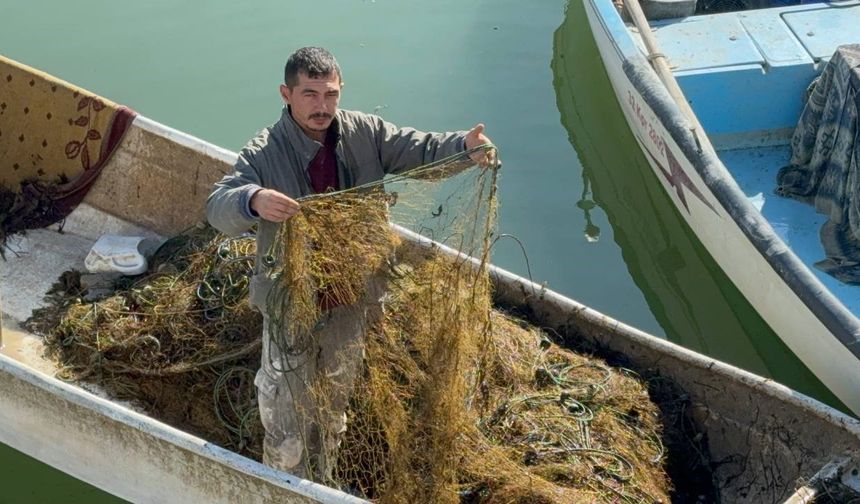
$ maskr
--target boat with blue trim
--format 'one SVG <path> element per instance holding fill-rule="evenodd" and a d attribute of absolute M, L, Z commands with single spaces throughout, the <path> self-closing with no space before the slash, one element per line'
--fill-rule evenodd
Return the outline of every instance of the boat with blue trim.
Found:
<path fill-rule="evenodd" d="M 585 11 L 613 90 L 630 128 L 651 169 L 690 230 L 740 292 L 793 353 L 854 415 L 860 414 L 860 302 L 858 271 L 860 224 L 856 216 L 858 167 L 853 158 L 860 150 L 857 140 L 856 88 L 860 79 L 857 66 L 860 18 L 860 2 L 786 2 L 747 0 L 728 2 L 701 0 L 624 0 L 623 5 L 606 0 L 584 0 Z"/>

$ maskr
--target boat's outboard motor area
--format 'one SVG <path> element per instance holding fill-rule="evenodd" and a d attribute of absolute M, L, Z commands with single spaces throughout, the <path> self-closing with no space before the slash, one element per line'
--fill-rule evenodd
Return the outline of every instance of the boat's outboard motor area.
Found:
<path fill-rule="evenodd" d="M 839 46 L 811 91 L 792 139 L 792 157 L 789 165 L 779 171 L 777 193 L 813 204 L 818 212 L 830 217 L 822 227 L 820 234 L 826 257 L 814 265 L 845 283 L 860 285 L 860 140 L 860 44 Z"/>

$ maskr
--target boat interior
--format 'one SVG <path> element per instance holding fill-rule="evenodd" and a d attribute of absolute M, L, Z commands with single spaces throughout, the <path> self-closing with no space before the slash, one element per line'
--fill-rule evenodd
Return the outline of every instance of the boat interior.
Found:
<path fill-rule="evenodd" d="M 202 221 L 205 198 L 211 186 L 229 168 L 235 155 L 198 140 L 182 141 L 184 135 L 139 116 L 130 127 L 120 147 L 109 160 L 97 181 L 79 206 L 60 222 L 47 227 L 9 236 L 5 245 L 5 258 L 0 260 L 0 290 L 2 330 L 0 334 L 0 353 L 51 376 L 57 371 L 55 362 L 45 357 L 42 338 L 22 328 L 34 309 L 46 306 L 45 296 L 65 271 L 72 269 L 82 270 L 85 260 L 99 237 L 105 234 L 142 237 L 154 246 Z M 98 389 L 87 386 L 88 390 L 99 393 Z M 180 140 L 169 140 L 173 135 Z"/>
<path fill-rule="evenodd" d="M 644 0 L 643 7 L 661 51 L 666 55 L 675 78 L 724 164 L 744 192 L 770 223 L 775 231 L 827 287 L 856 315 L 860 314 L 860 286 L 848 284 L 813 266 L 826 257 L 819 231 L 829 218 L 817 212 L 814 206 L 776 195 L 777 173 L 792 159 L 791 139 L 805 106 L 811 84 L 822 72 L 839 45 L 860 43 L 860 1 L 822 2 L 766 0 L 693 0 L 685 17 L 661 18 L 672 13 L 654 11 Z M 645 50 L 634 26 L 628 24 L 636 42 Z M 675 14 L 685 14 L 675 5 Z"/>

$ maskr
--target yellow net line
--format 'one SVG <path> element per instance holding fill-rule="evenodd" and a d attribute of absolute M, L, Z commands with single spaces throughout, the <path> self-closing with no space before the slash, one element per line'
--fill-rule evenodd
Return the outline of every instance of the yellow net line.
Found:
<path fill-rule="evenodd" d="M 150 270 L 142 276 L 121 278 L 113 294 L 95 302 L 86 302 L 79 272 L 67 272 L 48 294 L 46 307 L 36 311 L 25 324 L 32 332 L 44 334 L 47 353 L 58 362 L 60 379 L 95 383 L 104 388 L 113 398 L 130 401 L 156 418 L 246 455 L 258 458 L 262 456 L 262 434 L 253 382 L 260 360 L 262 318 L 248 303 L 248 287 L 256 246 L 253 236 L 230 238 L 218 235 L 211 227 L 193 229 L 166 242 L 152 260 Z"/>
<path fill-rule="evenodd" d="M 247 295 L 255 250 L 255 237 L 226 238 L 201 229 L 177 238 L 162 248 L 147 275 L 125 281 L 113 296 L 91 304 L 67 295 L 56 324 L 44 331 L 65 378 L 99 383 L 114 396 L 135 400 L 154 416 L 257 459 L 262 457 L 263 432 L 252 378 L 260 362 L 260 331 L 266 330 L 271 341 L 262 363 L 281 373 L 282 389 L 308 399 L 292 402 L 300 419 L 306 475 L 321 482 L 379 502 L 669 502 L 670 490 L 659 412 L 641 378 L 592 356 L 575 354 L 554 345 L 543 331 L 492 309 L 488 268 L 491 245 L 497 237 L 495 189 L 498 169 L 477 167 L 470 158 L 493 147 L 487 146 L 368 186 L 302 199 L 302 212 L 282 225 L 272 248 L 263 255 L 272 281 L 266 322 L 248 306 Z M 419 246 L 415 235 L 434 240 Z M 410 239 L 391 224 L 413 232 Z"/>
<path fill-rule="evenodd" d="M 647 403 L 647 393 L 635 382 L 599 363 L 591 364 L 564 351 L 542 349 L 539 336 L 492 312 L 488 267 L 490 246 L 495 237 L 497 169 L 476 167 L 470 159 L 493 147 L 487 146 L 380 183 L 302 200 L 302 213 L 282 225 L 270 255 L 274 286 L 268 301 L 268 329 L 280 368 L 286 374 L 284 388 L 293 395 L 304 452 L 304 472 L 322 482 L 385 502 L 563 502 L 624 499 L 634 502 L 666 498 L 667 478 L 658 474 L 661 446 L 654 412 L 635 403 Z M 617 401 L 622 421 L 632 419 L 631 432 L 610 447 L 591 430 L 596 405 L 613 407 Z M 320 328 L 327 305 L 359 319 L 363 334 L 349 340 Z M 445 253 L 438 245 L 421 246 L 397 233 L 391 222 L 453 250 Z M 355 378 L 323 370 L 350 368 L 348 360 L 364 361 Z M 652 461 L 653 474 L 635 464 L 645 456 Z M 621 397 L 606 396 L 609 386 L 627 388 Z M 338 419 L 346 412 L 346 434 Z M 327 347 L 343 345 L 338 354 Z"/>

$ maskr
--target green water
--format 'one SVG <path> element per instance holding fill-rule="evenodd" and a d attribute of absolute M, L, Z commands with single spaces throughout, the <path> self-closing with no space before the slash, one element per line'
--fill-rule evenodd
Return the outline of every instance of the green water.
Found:
<path fill-rule="evenodd" d="M 104 504 L 124 503 L 124 501 L 74 479 L 55 469 L 0 443 L 0 504 L 36 504 L 71 503 Z M 87 461 L 79 461 L 83 464 Z"/>
<path fill-rule="evenodd" d="M 345 75 L 342 107 L 377 112 L 396 123 L 431 130 L 466 129 L 481 121 L 501 151 L 504 164 L 500 186 L 500 231 L 514 235 L 525 245 L 530 268 L 514 240 L 498 242 L 494 263 L 533 279 L 625 322 L 830 399 L 739 296 L 681 223 L 634 144 L 609 86 L 580 4 L 575 0 L 566 15 L 564 0 L 517 2 L 510 0 L 330 0 L 310 2 L 203 2 L 154 0 L 134 3 L 87 0 L 64 2 L 0 0 L 0 53 L 53 74 L 126 105 L 151 118 L 233 150 L 279 116 L 280 100 L 277 90 L 286 56 L 301 45 L 324 45 L 338 57 Z M 0 502 L 111 502 L 83 486 L 77 493 L 32 495 L 60 478 L 8 449 L 0 452 Z"/>

